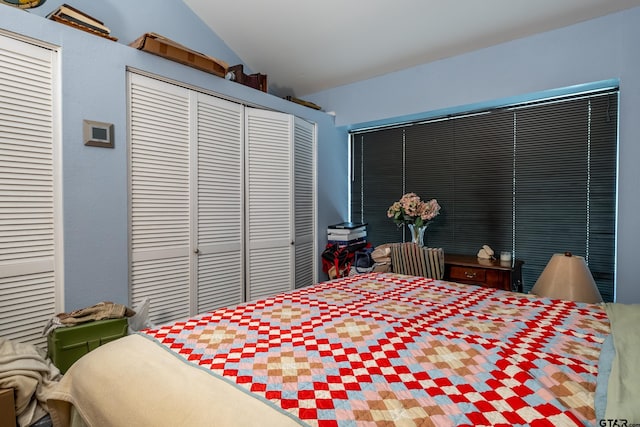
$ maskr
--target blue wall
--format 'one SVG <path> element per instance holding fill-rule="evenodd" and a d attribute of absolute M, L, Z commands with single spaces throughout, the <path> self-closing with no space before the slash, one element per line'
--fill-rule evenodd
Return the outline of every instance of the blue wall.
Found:
<path fill-rule="evenodd" d="M 188 47 L 193 50 L 210 55 L 225 61 L 230 65 L 240 64 L 242 60 L 203 22 L 181 1 L 171 0 L 137 0 L 133 2 L 124 2 L 120 0 L 75 0 L 71 2 L 64 0 L 48 0 L 42 6 L 27 10 L 32 14 L 45 17 L 64 3 L 69 3 L 74 7 L 103 22 L 111 31 L 111 35 L 117 38 L 119 43 L 129 44 L 145 33 L 153 31 Z"/>
<path fill-rule="evenodd" d="M 0 28 L 59 46 L 62 95 L 61 104 L 63 207 L 64 310 L 69 311 L 107 300 L 122 303 L 128 303 L 128 223 L 126 79 L 126 67 L 130 66 L 209 90 L 252 104 L 296 115 L 318 124 L 318 146 L 317 163 L 320 179 L 318 183 L 318 230 L 324 230 L 328 224 L 343 220 L 346 216 L 346 160 L 336 160 L 335 152 L 343 149 L 346 133 L 335 128 L 334 117 L 270 95 L 129 47 L 128 43 L 146 32 L 156 32 L 196 50 L 234 64 L 240 62 L 233 52 L 181 2 L 173 0 L 100 1 L 78 0 L 73 5 L 104 22 L 120 40 L 115 42 L 54 22 L 43 17 L 62 2 L 50 0 L 39 8 L 26 11 L 0 4 Z M 82 119 L 114 123 L 115 150 L 84 146 L 82 140 Z M 319 251 L 326 244 L 320 231 Z"/>
<path fill-rule="evenodd" d="M 577 86 L 614 79 L 619 81 L 620 92 L 617 250 L 616 292 L 618 303 L 640 303 L 640 280 L 637 273 L 638 256 L 635 250 L 640 240 L 640 166 L 640 121 L 638 117 L 640 106 L 640 50 L 637 45 L 640 40 L 640 7 L 629 10 L 571 26 L 409 69 L 306 96 L 309 100 L 337 113 L 336 124 L 345 129 L 354 129 L 372 124 L 389 123 L 419 116 L 426 117 L 437 111 L 462 111 L 470 105 L 493 104 L 520 98 L 524 95 Z M 346 145 L 340 155 L 347 156 Z"/>

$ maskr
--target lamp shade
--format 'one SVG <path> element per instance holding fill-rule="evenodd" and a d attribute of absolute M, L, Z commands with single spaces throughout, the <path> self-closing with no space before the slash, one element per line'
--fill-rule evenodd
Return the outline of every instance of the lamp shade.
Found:
<path fill-rule="evenodd" d="M 588 303 L 598 303 L 603 301 L 593 278 L 583 257 L 578 256 L 574 256 L 569 252 L 562 254 L 554 254 L 533 287 L 531 293 L 539 296 L 551 298 L 569 300 Z"/>

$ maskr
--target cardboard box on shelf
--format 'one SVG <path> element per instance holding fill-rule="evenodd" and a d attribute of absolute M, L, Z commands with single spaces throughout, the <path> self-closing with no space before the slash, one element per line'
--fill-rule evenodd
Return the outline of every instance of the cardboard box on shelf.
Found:
<path fill-rule="evenodd" d="M 221 77 L 225 77 L 229 65 L 225 62 L 192 50 L 156 33 L 145 33 L 129 45 L 136 48 L 162 57 Z"/>

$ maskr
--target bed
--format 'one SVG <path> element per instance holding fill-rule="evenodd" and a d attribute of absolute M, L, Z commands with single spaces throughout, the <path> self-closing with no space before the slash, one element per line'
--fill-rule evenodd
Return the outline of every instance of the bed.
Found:
<path fill-rule="evenodd" d="M 55 427 L 82 423 L 92 426 L 395 426 L 500 425 L 565 426 L 596 425 L 596 390 L 601 351 L 612 327 L 605 306 L 544 299 L 529 295 L 392 273 L 368 273 L 326 282 L 258 301 L 201 314 L 190 319 L 142 331 L 97 348 L 76 362 L 63 378 L 49 402 Z"/>

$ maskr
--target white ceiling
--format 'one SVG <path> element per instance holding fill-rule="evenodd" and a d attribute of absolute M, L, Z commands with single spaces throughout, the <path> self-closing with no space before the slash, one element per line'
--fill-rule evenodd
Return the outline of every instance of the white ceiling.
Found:
<path fill-rule="evenodd" d="M 292 95 L 297 97 L 459 54 L 572 24 L 640 5 L 639 0 L 274 0 L 183 0 L 186 4 L 210 26 L 242 60 L 248 69 L 268 75 L 269 91 L 279 96 Z"/>

